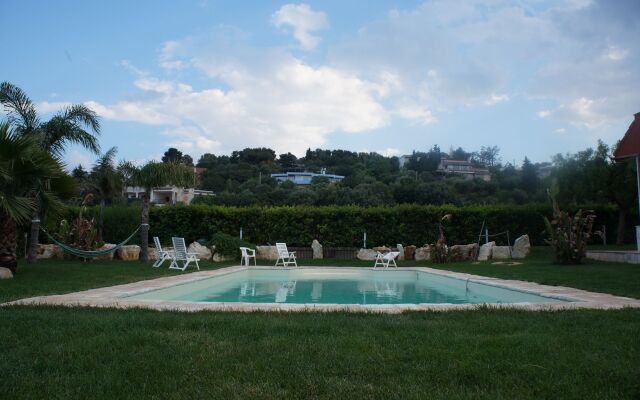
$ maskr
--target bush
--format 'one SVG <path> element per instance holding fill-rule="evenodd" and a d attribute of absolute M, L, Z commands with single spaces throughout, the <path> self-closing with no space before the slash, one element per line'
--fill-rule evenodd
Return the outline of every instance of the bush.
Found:
<path fill-rule="evenodd" d="M 231 257 L 240 258 L 239 248 L 244 247 L 255 248 L 255 246 L 237 237 L 232 236 L 224 233 L 217 233 L 212 236 L 210 243 L 210 245 L 215 245 L 215 249 L 216 253 L 219 253 L 224 256 Z"/>
<path fill-rule="evenodd" d="M 595 215 L 587 211 L 578 210 L 572 218 L 567 212 L 560 210 L 554 197 L 551 197 L 553 208 L 553 218 L 550 222 L 546 216 L 544 220 L 549 239 L 545 241 L 552 246 L 554 250 L 556 263 L 565 264 L 580 264 L 586 255 L 587 243 L 591 237 Z"/>

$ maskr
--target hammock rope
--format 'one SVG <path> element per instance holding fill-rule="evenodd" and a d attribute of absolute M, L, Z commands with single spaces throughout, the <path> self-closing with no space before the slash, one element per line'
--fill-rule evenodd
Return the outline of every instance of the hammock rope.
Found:
<path fill-rule="evenodd" d="M 73 248 L 58 241 L 43 228 L 40 228 L 47 236 L 52 242 L 58 246 L 64 251 L 68 253 L 79 257 L 88 258 L 92 258 L 112 253 L 122 247 L 133 238 L 135 234 L 139 231 L 140 227 L 139 225 L 136 230 L 127 238 L 123 241 L 117 244 L 113 247 L 107 249 L 97 250 L 92 251 Z"/>

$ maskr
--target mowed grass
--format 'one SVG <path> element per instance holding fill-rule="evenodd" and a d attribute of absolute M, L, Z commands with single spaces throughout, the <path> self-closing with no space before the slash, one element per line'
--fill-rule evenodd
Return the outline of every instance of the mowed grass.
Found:
<path fill-rule="evenodd" d="M 196 270 L 190 266 L 186 272 L 168 269 L 169 262 L 165 262 L 161 268 L 152 268 L 152 262 L 142 263 L 135 261 L 127 262 L 115 260 L 103 260 L 87 262 L 76 260 L 41 260 L 34 264 L 28 264 L 21 259 L 16 275 L 11 280 L 0 280 L 0 303 L 22 298 L 54 294 L 60 294 L 139 281 L 149 279 L 192 272 Z M 201 270 L 215 269 L 237 264 L 233 262 L 216 263 L 209 262 L 200 262 Z"/>
<path fill-rule="evenodd" d="M 4 343 L 0 359 L 0 399 L 46 398 L 65 399 L 143 399 L 253 398 L 298 399 L 304 398 L 355 399 L 637 399 L 640 395 L 640 310 L 535 312 L 482 309 L 477 311 L 409 313 L 398 315 L 329 313 L 174 313 L 153 311 L 21 306 L 0 308 L 0 335 Z"/>

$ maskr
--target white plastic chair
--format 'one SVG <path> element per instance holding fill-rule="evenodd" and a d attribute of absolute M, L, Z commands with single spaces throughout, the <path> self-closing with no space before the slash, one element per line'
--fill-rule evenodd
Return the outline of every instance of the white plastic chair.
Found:
<path fill-rule="evenodd" d="M 250 259 L 253 258 L 254 260 L 254 266 L 256 266 L 256 250 L 254 249 L 249 248 L 245 247 L 240 247 L 240 250 L 242 255 L 241 260 L 241 264 L 244 265 L 249 266 L 250 264 Z"/>
<path fill-rule="evenodd" d="M 160 267 L 165 261 L 173 259 L 173 250 L 164 250 L 161 245 L 159 238 L 155 235 L 153 238 L 155 244 L 155 248 L 157 256 L 157 259 L 152 266 L 155 267 Z"/>
<path fill-rule="evenodd" d="M 286 267 L 290 265 L 297 267 L 297 264 L 295 252 L 290 252 L 288 251 L 286 243 L 276 243 L 276 247 L 278 254 L 278 258 L 276 262 L 275 267 L 280 266 L 280 262 L 282 262 L 282 267 Z"/>
<path fill-rule="evenodd" d="M 177 269 L 182 271 L 186 270 L 186 269 L 191 262 L 194 262 L 198 271 L 199 269 L 197 253 L 188 253 L 185 242 L 183 238 L 172 237 L 173 247 L 174 245 L 174 250 L 171 264 L 169 269 Z M 184 262 L 181 268 L 178 263 L 180 261 Z"/>
<path fill-rule="evenodd" d="M 392 263 L 395 268 L 397 268 L 397 264 L 396 264 L 395 259 L 399 256 L 400 252 L 389 252 L 384 254 L 379 252 L 377 252 L 376 258 L 375 260 L 374 269 L 379 265 L 383 266 L 384 268 L 388 268 Z"/>

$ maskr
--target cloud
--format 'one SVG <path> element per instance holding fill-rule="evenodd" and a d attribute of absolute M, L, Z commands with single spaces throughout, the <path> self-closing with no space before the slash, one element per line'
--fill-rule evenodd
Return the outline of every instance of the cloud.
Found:
<path fill-rule="evenodd" d="M 271 60 L 253 68 L 234 59 L 210 59 L 207 53 L 192 56 L 189 62 L 205 74 L 222 82 L 227 89 L 209 88 L 197 90 L 186 84 L 149 77 L 135 80 L 134 85 L 143 92 L 138 99 L 121 101 L 114 104 L 86 103 L 106 119 L 138 122 L 146 124 L 168 126 L 165 132 L 173 138 L 172 143 L 195 153 L 225 151 L 247 147 L 266 146 L 282 152 L 290 151 L 302 155 L 307 148 L 322 146 L 330 133 L 339 132 L 354 134 L 387 126 L 390 122 L 390 114 L 380 102 L 383 83 L 371 82 L 326 66 L 312 66 L 290 55 L 267 58 Z"/>
<path fill-rule="evenodd" d="M 311 33 L 328 27 L 328 23 L 326 13 L 312 10 L 309 5 L 302 3 L 300 4 L 286 4 L 273 14 L 271 18 L 271 23 L 278 28 L 288 27 L 292 29 L 294 38 L 298 41 L 301 47 L 306 50 L 312 50 L 319 44 L 320 38 Z"/>

